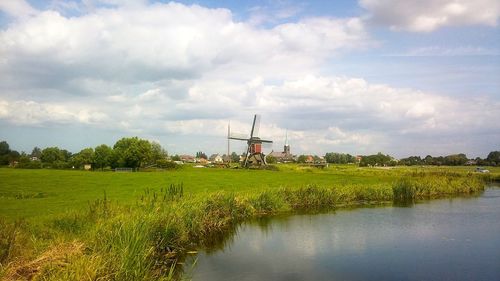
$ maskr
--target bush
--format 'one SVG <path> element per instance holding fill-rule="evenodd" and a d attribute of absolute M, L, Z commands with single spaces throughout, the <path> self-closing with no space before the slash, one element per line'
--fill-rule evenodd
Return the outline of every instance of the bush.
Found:
<path fill-rule="evenodd" d="M 171 170 L 180 168 L 181 167 L 177 164 L 175 162 L 161 159 L 162 160 L 157 160 L 156 163 L 158 168 L 166 169 Z"/>
<path fill-rule="evenodd" d="M 42 164 L 41 161 L 30 161 L 24 162 L 24 161 L 17 164 L 16 168 L 27 169 L 40 169 L 42 168 Z"/>
<path fill-rule="evenodd" d="M 279 168 L 277 166 L 273 165 L 264 165 L 266 166 L 262 166 L 261 169 L 263 170 L 278 171 L 279 171 Z"/>

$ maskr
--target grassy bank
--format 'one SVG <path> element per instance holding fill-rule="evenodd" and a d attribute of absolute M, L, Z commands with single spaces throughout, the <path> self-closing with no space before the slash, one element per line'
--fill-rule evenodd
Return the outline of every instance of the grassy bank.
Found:
<path fill-rule="evenodd" d="M 4 219 L 0 221 L 0 253 L 1 273 L 4 279 L 65 280 L 166 280 L 174 278 L 174 266 L 186 253 L 217 242 L 230 234 L 238 223 L 250 218 L 303 209 L 330 208 L 387 202 L 424 199 L 452 195 L 476 193 L 484 189 L 484 179 L 479 176 L 462 172 L 409 170 L 399 171 L 369 170 L 360 172 L 358 176 L 373 174 L 374 181 L 367 176 L 364 183 L 340 181 L 334 183 L 293 186 L 248 188 L 237 191 L 231 189 L 210 191 L 196 190 L 184 184 L 165 185 L 158 188 L 147 188 L 133 195 L 134 199 L 125 203 L 115 199 L 110 200 L 109 192 L 101 194 L 99 199 L 88 202 L 86 208 L 77 208 L 48 216 L 39 216 L 34 219 L 22 220 Z M 335 171 L 292 172 L 273 172 L 277 175 L 283 173 L 288 176 L 293 173 L 309 178 L 316 176 L 335 174 Z M 392 180 L 375 181 L 378 176 Z"/>

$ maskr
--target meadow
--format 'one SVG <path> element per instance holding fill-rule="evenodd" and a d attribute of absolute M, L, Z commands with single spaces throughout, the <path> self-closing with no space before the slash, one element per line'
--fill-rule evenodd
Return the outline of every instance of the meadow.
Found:
<path fill-rule="evenodd" d="M 321 169 L 291 165 L 280 165 L 277 170 L 251 170 L 183 167 L 177 170 L 128 173 L 74 171 L 68 170 L 38 170 L 0 169 L 0 276 L 7 280 L 170 280 L 182 277 L 182 257 L 228 236 L 240 222 L 256 217 L 297 211 L 409 201 L 447 196 L 475 194 L 482 191 L 487 181 L 500 179 L 500 168 L 492 168 L 490 174 L 473 173 L 474 167 L 425 167 L 361 168 L 351 165 L 342 165 Z"/>
<path fill-rule="evenodd" d="M 156 172 L 120 173 L 41 169 L 37 170 L 15 169 L 0 169 L 0 215 L 15 218 L 27 218 L 57 214 L 71 209 L 86 208 L 89 202 L 103 197 L 105 191 L 109 200 L 127 204 L 133 203 L 147 190 L 159 190 L 173 184 L 178 184 L 182 183 L 186 194 L 211 193 L 217 191 L 245 193 L 253 193 L 269 189 L 276 189 L 282 187 L 302 187 L 307 185 L 328 186 L 352 184 L 366 185 L 373 184 L 389 184 L 396 179 L 401 171 L 396 172 L 378 169 L 360 169 L 346 165 L 342 166 L 336 166 L 323 170 L 311 168 L 302 168 L 291 165 L 284 165 L 279 172 L 263 170 L 193 168 L 189 166 L 176 170 Z"/>

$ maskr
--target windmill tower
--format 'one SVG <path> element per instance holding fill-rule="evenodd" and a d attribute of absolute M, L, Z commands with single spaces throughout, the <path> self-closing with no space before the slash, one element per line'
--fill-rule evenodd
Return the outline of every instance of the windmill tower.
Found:
<path fill-rule="evenodd" d="M 249 138 L 244 138 L 232 136 L 228 136 L 228 139 L 244 141 L 248 142 L 247 143 L 247 149 L 243 164 L 242 163 L 243 167 L 247 168 L 251 166 L 262 166 L 267 165 L 265 160 L 265 156 L 262 152 L 262 144 L 271 143 L 273 142 L 270 140 L 265 140 L 258 137 L 259 133 L 260 123 L 260 115 L 254 115 L 253 123 Z"/>

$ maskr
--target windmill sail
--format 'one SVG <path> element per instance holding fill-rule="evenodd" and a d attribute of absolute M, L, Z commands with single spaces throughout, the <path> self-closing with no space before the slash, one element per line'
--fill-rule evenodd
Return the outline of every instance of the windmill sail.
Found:
<path fill-rule="evenodd" d="M 260 126 L 260 122 L 261 116 L 259 115 L 255 115 L 251 133 L 251 137 L 258 137 L 259 135 Z"/>

